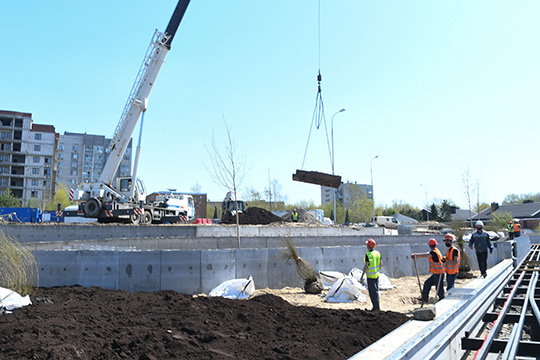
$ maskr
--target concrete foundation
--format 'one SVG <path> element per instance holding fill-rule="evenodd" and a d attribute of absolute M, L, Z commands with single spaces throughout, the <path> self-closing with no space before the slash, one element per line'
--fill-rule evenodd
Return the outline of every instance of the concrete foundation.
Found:
<path fill-rule="evenodd" d="M 382 272 L 391 277 L 412 276 L 416 273 L 410 254 L 429 251 L 427 244 L 430 237 L 438 238 L 440 251 L 445 253 L 442 243 L 442 236 L 424 235 L 384 235 L 384 228 L 371 228 L 366 231 L 379 231 L 379 235 L 365 233 L 346 227 L 299 227 L 241 226 L 241 241 L 239 247 L 234 226 L 174 226 L 83 225 L 7 224 L 0 227 L 3 232 L 34 249 L 39 269 L 41 287 L 80 285 L 132 291 L 151 291 L 170 289 L 189 294 L 206 293 L 226 280 L 252 275 L 257 288 L 281 288 L 287 286 L 304 286 L 297 275 L 293 264 L 289 264 L 279 257 L 284 249 L 284 239 L 291 239 L 297 248 L 299 255 L 317 270 L 334 271 L 349 273 L 354 267 L 362 269 L 367 239 L 372 238 L 377 242 L 377 249 L 382 255 Z M 508 241 L 496 241 L 493 254 L 488 257 L 488 266 L 492 267 L 504 259 L 512 259 L 512 244 Z M 530 249 L 529 237 L 516 238 L 518 254 L 524 256 Z M 417 261 L 420 274 L 428 274 L 428 261 Z M 474 251 L 466 249 L 471 256 L 473 270 L 478 268 Z"/>

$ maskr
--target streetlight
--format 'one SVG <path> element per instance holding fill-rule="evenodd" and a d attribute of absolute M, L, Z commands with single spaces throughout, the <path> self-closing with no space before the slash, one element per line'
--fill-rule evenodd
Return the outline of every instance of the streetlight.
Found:
<path fill-rule="evenodd" d="M 346 111 L 346 110 L 347 109 L 343 108 L 342 109 L 333 114 L 331 121 L 331 130 L 332 150 L 331 159 L 332 171 L 332 175 L 336 175 L 334 173 L 334 158 L 335 160 L 334 151 L 334 144 L 333 125 L 334 117 L 339 113 Z M 334 222 L 334 226 L 336 223 L 336 190 L 334 187 L 333 194 L 333 208 Z"/>
<path fill-rule="evenodd" d="M 373 160 L 378 158 L 378 156 L 376 156 L 372 158 L 370 162 L 371 183 L 372 191 L 373 209 L 373 216 L 372 220 L 374 225 L 375 225 L 375 203 L 374 194 L 373 181 L 373 177 L 372 164 Z"/>
<path fill-rule="evenodd" d="M 429 211 L 428 207 L 429 207 L 428 201 L 427 190 L 426 186 L 422 184 L 419 185 L 423 187 L 424 187 L 425 192 L 426 206 L 426 216 L 428 222 L 429 220 Z"/>

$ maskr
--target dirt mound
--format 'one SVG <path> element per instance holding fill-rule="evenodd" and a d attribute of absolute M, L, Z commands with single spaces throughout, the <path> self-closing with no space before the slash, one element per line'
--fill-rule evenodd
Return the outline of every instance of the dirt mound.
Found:
<path fill-rule="evenodd" d="M 368 346 L 407 321 L 409 317 L 393 311 L 337 310 L 292 305 L 279 297 L 267 293 L 248 300 L 233 300 L 203 296 L 194 297 L 173 291 L 161 291 L 153 293 L 132 293 L 124 291 L 75 286 L 58 288 L 41 288 L 31 300 L 33 304 L 0 316 L 0 346 L 3 359 L 232 359 L 346 359 Z"/>
<path fill-rule="evenodd" d="M 321 225 L 321 223 L 314 215 L 307 211 L 302 209 L 297 209 L 298 217 L 298 222 L 317 225 Z M 285 214 L 281 216 L 283 219 L 287 221 L 292 222 L 292 210 L 285 212 Z"/>
<path fill-rule="evenodd" d="M 283 222 L 283 219 L 264 209 L 256 207 L 249 207 L 239 215 L 239 221 L 240 225 L 267 225 L 272 223 Z M 236 224 L 236 219 L 235 215 L 223 220 L 222 223 L 227 224 Z"/>

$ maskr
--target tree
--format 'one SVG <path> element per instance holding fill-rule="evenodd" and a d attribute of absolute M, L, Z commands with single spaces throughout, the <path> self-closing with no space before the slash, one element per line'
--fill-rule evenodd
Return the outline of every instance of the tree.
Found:
<path fill-rule="evenodd" d="M 504 197 L 503 204 L 511 204 L 522 203 L 526 201 L 539 202 L 540 202 L 540 193 L 529 193 L 527 194 L 520 194 L 522 195 L 514 194 L 510 194 Z"/>
<path fill-rule="evenodd" d="M 493 218 L 490 225 L 489 226 L 489 230 L 498 231 L 502 229 L 506 229 L 507 226 L 509 222 L 513 220 L 513 217 L 511 213 L 498 211 L 493 214 Z"/>
<path fill-rule="evenodd" d="M 462 183 L 465 197 L 469 212 L 470 225 L 472 228 L 472 216 L 473 206 L 472 202 L 474 197 L 474 190 L 471 185 L 471 181 L 470 168 L 469 165 L 466 170 L 463 172 L 462 177 Z"/>
<path fill-rule="evenodd" d="M 441 212 L 440 217 L 441 221 L 444 222 L 448 223 L 452 221 L 452 211 L 451 206 L 447 200 L 443 200 L 440 211 Z"/>
<path fill-rule="evenodd" d="M 273 180 L 269 180 L 269 184 L 267 188 L 265 188 L 264 192 L 270 204 L 270 208 L 271 210 L 276 207 L 271 205 L 280 202 L 284 202 L 287 200 L 287 196 L 282 194 L 281 192 L 282 190 L 282 186 L 277 179 L 271 179 Z"/>
<path fill-rule="evenodd" d="M 20 207 L 21 203 L 20 202 L 17 198 L 15 198 L 10 188 L 8 188 L 1 194 L 0 195 L 0 207 Z"/>
<path fill-rule="evenodd" d="M 45 206 L 45 210 L 54 211 L 58 210 L 58 204 L 60 204 L 60 209 L 63 209 L 68 206 L 72 203 L 69 199 L 69 190 L 65 184 L 59 184 L 57 188 L 53 198 Z"/>
<path fill-rule="evenodd" d="M 214 134 L 212 134 L 212 145 L 211 149 L 206 148 L 210 159 L 210 168 L 205 165 L 212 180 L 218 185 L 231 192 L 233 196 L 236 223 L 238 246 L 240 249 L 239 213 L 237 207 L 237 194 L 238 190 L 242 185 L 246 172 L 245 155 L 239 152 L 236 141 L 233 136 L 229 125 L 223 117 L 226 138 L 225 144 L 221 150 L 215 140 Z"/>
<path fill-rule="evenodd" d="M 349 212 L 348 208 L 346 211 L 345 222 L 346 223 L 350 223 Z"/>
<path fill-rule="evenodd" d="M 435 221 L 438 221 L 439 219 L 438 210 L 436 205 L 434 204 L 432 204 L 430 208 L 430 213 L 431 211 L 430 218 L 431 219 Z"/>
<path fill-rule="evenodd" d="M 190 189 L 192 193 L 196 194 L 200 194 L 201 192 L 201 187 L 199 183 L 197 182 L 190 188 L 192 189 Z"/>

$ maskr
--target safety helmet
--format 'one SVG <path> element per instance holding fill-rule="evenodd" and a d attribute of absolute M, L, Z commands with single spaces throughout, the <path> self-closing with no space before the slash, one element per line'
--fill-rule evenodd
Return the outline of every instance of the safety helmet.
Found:
<path fill-rule="evenodd" d="M 476 223 L 476 227 L 484 227 L 484 223 L 480 220 L 479 219 Z"/>
<path fill-rule="evenodd" d="M 372 239 L 368 239 L 366 242 L 366 243 L 369 247 L 374 248 L 376 247 L 376 242 Z"/>
<path fill-rule="evenodd" d="M 519 223 L 519 220 L 517 219 L 514 220 L 515 223 Z"/>
<path fill-rule="evenodd" d="M 445 233 L 444 240 L 448 240 L 453 241 L 454 239 L 454 235 L 453 235 L 449 233 L 447 233 L 446 235 Z"/>
<path fill-rule="evenodd" d="M 437 241 L 435 239 L 431 238 L 430 240 L 429 238 L 428 245 L 431 246 L 435 246 L 437 245 Z"/>

